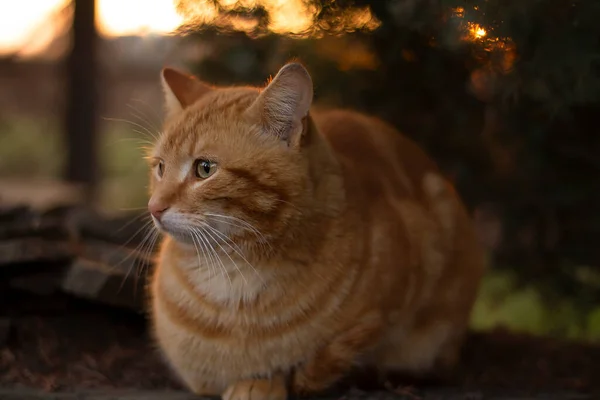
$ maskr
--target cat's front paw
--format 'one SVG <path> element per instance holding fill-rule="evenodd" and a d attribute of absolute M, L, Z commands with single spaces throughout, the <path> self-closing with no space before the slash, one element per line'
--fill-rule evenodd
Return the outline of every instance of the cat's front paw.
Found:
<path fill-rule="evenodd" d="M 222 396 L 222 400 L 287 400 L 287 391 L 284 380 L 279 377 L 275 377 L 271 379 L 242 380 L 228 387 Z"/>

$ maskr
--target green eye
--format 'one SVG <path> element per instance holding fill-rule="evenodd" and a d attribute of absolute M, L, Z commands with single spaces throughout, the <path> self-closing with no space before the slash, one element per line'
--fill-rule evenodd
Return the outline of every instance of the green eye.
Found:
<path fill-rule="evenodd" d="M 217 167 L 216 163 L 202 159 L 196 160 L 195 173 L 198 178 L 206 179 L 211 176 L 215 172 Z"/>

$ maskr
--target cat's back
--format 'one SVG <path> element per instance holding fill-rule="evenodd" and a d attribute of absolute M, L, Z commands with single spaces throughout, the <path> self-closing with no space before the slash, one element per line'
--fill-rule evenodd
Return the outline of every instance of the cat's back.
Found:
<path fill-rule="evenodd" d="M 370 198 L 376 198 L 385 195 L 390 195 L 399 199 L 408 198 L 419 201 L 423 198 L 423 181 L 427 173 L 440 174 L 438 167 L 415 142 L 404 136 L 389 124 L 377 118 L 353 111 L 340 109 L 318 110 L 313 114 L 313 118 L 321 134 L 325 136 L 336 154 L 349 180 L 364 189 Z"/>

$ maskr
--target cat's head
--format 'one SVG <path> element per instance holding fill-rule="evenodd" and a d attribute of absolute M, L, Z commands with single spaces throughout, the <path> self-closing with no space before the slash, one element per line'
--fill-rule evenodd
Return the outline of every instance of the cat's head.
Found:
<path fill-rule="evenodd" d="M 179 242 L 202 246 L 202 242 L 208 240 L 224 246 L 228 243 L 260 243 L 282 235 L 291 224 L 302 217 L 302 208 L 311 197 L 313 189 L 311 166 L 311 122 L 308 116 L 313 96 L 312 80 L 304 67 L 297 63 L 289 63 L 283 67 L 265 88 L 241 87 L 214 87 L 182 72 L 169 68 L 162 71 L 167 116 L 164 130 L 149 155 L 151 169 L 149 210 L 156 226 Z"/>

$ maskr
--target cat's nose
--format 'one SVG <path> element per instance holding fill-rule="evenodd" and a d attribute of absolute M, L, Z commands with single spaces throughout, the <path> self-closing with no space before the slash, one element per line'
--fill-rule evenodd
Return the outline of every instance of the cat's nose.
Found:
<path fill-rule="evenodd" d="M 168 205 L 154 199 L 151 199 L 148 204 L 148 209 L 152 216 L 159 220 L 167 209 L 169 208 Z"/>

